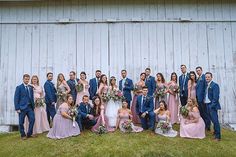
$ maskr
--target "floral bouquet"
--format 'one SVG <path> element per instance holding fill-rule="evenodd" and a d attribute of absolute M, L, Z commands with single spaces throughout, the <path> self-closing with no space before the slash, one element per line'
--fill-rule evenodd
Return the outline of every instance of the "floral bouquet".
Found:
<path fill-rule="evenodd" d="M 160 128 L 161 129 L 163 133 L 167 133 L 171 128 L 169 124 L 165 121 L 161 121 L 163 122 L 159 122 L 157 126 L 157 128 Z"/>
<path fill-rule="evenodd" d="M 168 88 L 174 93 L 177 94 L 180 92 L 180 89 L 178 85 L 172 85 Z"/>
<path fill-rule="evenodd" d="M 157 86 L 157 88 L 154 94 L 156 98 L 157 97 L 164 97 L 165 96 L 165 92 L 166 88 L 165 86 L 161 87 Z"/>
<path fill-rule="evenodd" d="M 181 106 L 180 109 L 180 113 L 184 118 L 188 117 L 189 111 L 186 106 Z"/>
<path fill-rule="evenodd" d="M 138 94 L 138 93 L 140 90 L 139 86 L 136 84 L 135 85 L 133 90 L 134 94 Z"/>
<path fill-rule="evenodd" d="M 84 88 L 83 84 L 79 82 L 76 86 L 76 90 L 78 93 L 83 91 L 84 89 Z"/>
<path fill-rule="evenodd" d="M 37 98 L 35 101 L 35 106 L 38 107 L 42 107 L 46 106 L 45 101 L 45 99 L 43 98 Z"/>
<path fill-rule="evenodd" d="M 76 107 L 74 106 L 72 106 L 69 110 L 68 112 L 69 114 L 72 118 L 73 123 L 73 127 L 75 127 L 75 122 L 76 124 L 75 120 L 76 122 L 76 118 L 78 115 L 78 111 Z"/>
<path fill-rule="evenodd" d="M 125 100 L 125 97 L 124 97 L 122 92 L 119 90 L 112 90 L 109 94 L 109 98 L 114 100 L 115 101 L 121 101 Z"/>
<path fill-rule="evenodd" d="M 106 103 L 107 102 L 111 99 L 110 98 L 109 94 L 105 93 L 102 93 L 102 101 Z"/>
<path fill-rule="evenodd" d="M 105 126 L 104 125 L 100 125 L 97 131 L 97 132 L 99 135 L 107 133 L 107 130 Z"/>
<path fill-rule="evenodd" d="M 121 125 L 124 130 L 125 128 L 125 131 L 130 133 L 131 131 L 132 133 L 132 121 L 131 120 L 127 120 L 125 121 L 121 124 Z"/>
<path fill-rule="evenodd" d="M 58 100 L 60 100 L 65 101 L 67 94 L 68 93 L 61 91 L 59 88 L 56 94 Z"/>

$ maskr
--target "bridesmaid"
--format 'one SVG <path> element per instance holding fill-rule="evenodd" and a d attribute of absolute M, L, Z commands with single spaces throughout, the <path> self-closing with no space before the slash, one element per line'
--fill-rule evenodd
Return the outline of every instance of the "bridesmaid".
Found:
<path fill-rule="evenodd" d="M 196 99 L 196 84 L 197 86 L 196 79 L 197 77 L 194 71 L 190 71 L 189 76 L 190 74 L 190 78 L 188 82 L 188 98 L 191 98 Z"/>
<path fill-rule="evenodd" d="M 102 100 L 103 93 L 104 94 L 106 94 L 107 93 L 109 88 L 108 85 L 107 76 L 104 74 L 102 74 L 100 78 L 99 88 L 98 89 L 97 94 L 101 99 Z M 102 102 L 105 106 L 105 103 L 106 103 L 108 102 L 104 102 L 102 101 Z"/>
<path fill-rule="evenodd" d="M 140 123 L 140 120 L 137 114 L 136 113 L 136 109 L 137 97 L 142 94 L 142 89 L 145 85 L 145 83 L 146 73 L 141 73 L 140 76 L 140 80 L 135 84 L 135 88 L 134 95 L 131 108 L 131 112 L 133 116 L 132 119 L 133 123 L 138 124 Z"/>
<path fill-rule="evenodd" d="M 101 98 L 99 96 L 95 96 L 93 99 L 93 103 L 94 107 L 93 107 L 95 115 L 95 118 L 97 122 L 92 128 L 92 132 L 97 132 L 99 128 L 99 126 L 103 125 L 104 126 L 105 126 L 108 132 L 111 132 L 116 131 L 114 129 L 109 127 L 108 119 L 105 115 L 105 108 L 101 101 Z"/>
<path fill-rule="evenodd" d="M 80 134 L 80 129 L 77 123 L 74 123 L 74 127 L 73 124 L 72 118 L 68 113 L 71 106 L 72 108 L 74 101 L 73 103 L 73 99 L 72 95 L 68 94 L 65 102 L 59 106 L 59 108 L 56 115 L 55 116 L 53 122 L 53 127 L 52 127 L 47 135 L 48 138 L 57 139 L 68 138 L 66 137 L 76 136 Z"/>
<path fill-rule="evenodd" d="M 44 99 L 44 94 L 42 86 L 39 85 L 39 80 L 38 76 L 34 75 L 33 75 L 31 79 L 31 86 L 33 87 L 34 95 L 35 107 L 34 111 L 35 115 L 35 121 L 34 125 L 33 132 L 34 135 L 49 131 L 50 128 L 49 125 L 47 118 L 46 108 L 46 104 L 43 106 L 42 106 L 36 102 L 40 99 Z M 28 130 L 28 126 L 27 128 L 29 121 L 28 123 L 28 118 L 26 118 L 25 125 L 26 130 Z"/>
<path fill-rule="evenodd" d="M 118 129 L 118 128 L 123 132 L 127 132 L 122 126 L 122 125 L 124 122 L 132 119 L 132 114 L 130 109 L 128 109 L 128 104 L 126 100 L 125 99 L 122 103 L 122 108 L 118 110 L 118 114 L 117 119 L 116 129 Z M 143 128 L 136 126 L 135 127 L 133 123 L 131 123 L 132 131 L 130 132 L 136 132 L 134 133 L 142 132 L 143 130 Z"/>
<path fill-rule="evenodd" d="M 80 81 L 79 79 L 78 83 L 83 85 L 83 89 L 82 91 L 77 93 L 76 104 L 76 105 L 80 106 L 79 105 L 82 101 L 84 95 L 90 96 L 89 95 L 89 83 L 86 79 L 86 74 L 85 72 L 81 72 L 80 75 Z"/>
<path fill-rule="evenodd" d="M 196 138 L 201 139 L 205 138 L 205 124 L 202 118 L 201 117 L 199 112 L 197 103 L 195 99 L 191 98 L 189 98 L 188 100 L 187 107 L 188 111 L 189 109 L 189 113 L 187 118 L 183 118 L 181 115 L 180 128 L 180 137 L 191 138 Z"/>
<path fill-rule="evenodd" d="M 177 131 L 173 130 L 172 127 L 171 123 L 170 122 L 171 115 L 169 111 L 167 110 L 167 106 L 166 102 L 162 100 L 161 102 L 160 100 L 160 108 L 157 109 L 153 112 L 157 115 L 158 119 L 158 123 L 165 122 L 169 124 L 168 127 L 169 125 L 170 130 L 168 132 L 164 132 L 159 128 L 157 127 L 155 131 L 156 134 L 162 135 L 168 137 L 176 137 L 177 135 Z"/>
<path fill-rule="evenodd" d="M 155 109 L 159 108 L 160 107 L 159 102 L 162 100 L 166 101 L 167 97 L 167 91 L 168 93 L 166 82 L 165 84 L 165 80 L 164 77 L 162 73 L 157 73 L 156 75 L 157 79 L 156 83 L 157 81 L 156 88 L 157 86 L 156 91 L 157 91 L 161 89 L 164 89 L 164 95 L 162 96 L 156 96 L 155 103 Z"/>
<path fill-rule="evenodd" d="M 169 96 L 168 101 L 168 109 L 170 112 L 171 116 L 170 121 L 172 125 L 176 123 L 179 123 L 178 117 L 179 105 L 179 97 L 177 91 L 178 90 L 177 79 L 178 78 L 176 73 L 174 71 L 171 75 L 171 79 L 169 83 L 168 84 L 167 83 Z M 176 91 L 173 91 L 173 89 L 176 89 Z"/>
<path fill-rule="evenodd" d="M 65 100 L 68 93 L 70 93 L 71 89 L 70 91 L 70 88 L 67 83 L 63 74 L 61 72 L 59 75 L 58 73 L 57 82 L 57 92 L 62 92 L 63 94 L 63 96 L 58 98 L 56 105 L 56 109 L 58 109 L 60 105 L 66 101 L 67 100 Z"/>

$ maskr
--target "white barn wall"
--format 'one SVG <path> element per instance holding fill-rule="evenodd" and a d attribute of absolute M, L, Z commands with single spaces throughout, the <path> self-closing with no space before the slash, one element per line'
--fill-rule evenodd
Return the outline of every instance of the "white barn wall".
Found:
<path fill-rule="evenodd" d="M 213 78 L 220 84 L 221 90 L 222 115 L 219 118 L 224 122 L 236 123 L 236 109 L 235 105 L 236 95 L 235 67 L 236 63 L 236 2 L 233 0 L 222 1 L 216 0 L 187 0 L 176 1 L 172 0 L 149 0 L 143 1 L 125 0 L 104 0 L 99 2 L 95 0 L 88 1 L 84 0 L 59 0 L 61 1 L 49 0 L 51 1 L 33 2 L 22 2 L 14 3 L 0 2 L 0 83 L 2 87 L 0 91 L 0 124 L 18 124 L 17 116 L 14 111 L 13 98 L 15 86 L 21 83 L 23 73 L 35 74 L 39 75 L 41 84 L 45 83 L 47 71 L 53 71 L 56 75 L 62 71 L 68 80 L 68 72 L 75 69 L 77 72 L 86 71 L 89 79 L 93 76 L 96 69 L 100 69 L 106 74 L 120 78 L 120 70 L 124 68 L 128 70 L 129 75 L 135 82 L 139 79 L 139 74 L 147 67 L 153 68 L 153 73 L 162 72 L 168 81 L 170 76 L 171 72 L 175 71 L 180 75 L 180 70 L 179 66 L 184 63 L 191 69 L 194 70 L 196 66 L 201 65 L 205 71 L 212 71 L 215 77 Z M 73 23 L 67 24 L 58 24 L 56 21 L 64 18 L 70 18 Z M 190 18 L 195 22 L 188 22 L 184 23 L 177 20 L 181 17 L 184 18 Z M 118 20 L 111 23 L 105 21 L 112 20 Z"/>

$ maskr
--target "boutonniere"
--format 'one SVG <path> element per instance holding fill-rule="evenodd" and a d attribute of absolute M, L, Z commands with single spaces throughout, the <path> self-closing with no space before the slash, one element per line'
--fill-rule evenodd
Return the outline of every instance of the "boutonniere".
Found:
<path fill-rule="evenodd" d="M 127 79 L 125 82 L 126 86 L 128 83 Z"/>

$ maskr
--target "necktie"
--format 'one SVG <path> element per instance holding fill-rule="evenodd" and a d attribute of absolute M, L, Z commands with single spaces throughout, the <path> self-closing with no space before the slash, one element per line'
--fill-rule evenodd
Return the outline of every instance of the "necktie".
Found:
<path fill-rule="evenodd" d="M 28 86 L 25 86 L 28 97 L 30 98 L 30 94 Z"/>
<path fill-rule="evenodd" d="M 183 90 L 184 92 L 185 80 L 186 80 L 185 77 L 187 76 L 183 75 Z"/>
<path fill-rule="evenodd" d="M 87 104 L 86 107 L 87 113 L 89 113 L 88 106 Z"/>
<path fill-rule="evenodd" d="M 143 106 L 146 102 L 146 95 L 145 97 L 144 95 L 143 100 L 141 107 L 141 112 L 143 112 Z"/>

